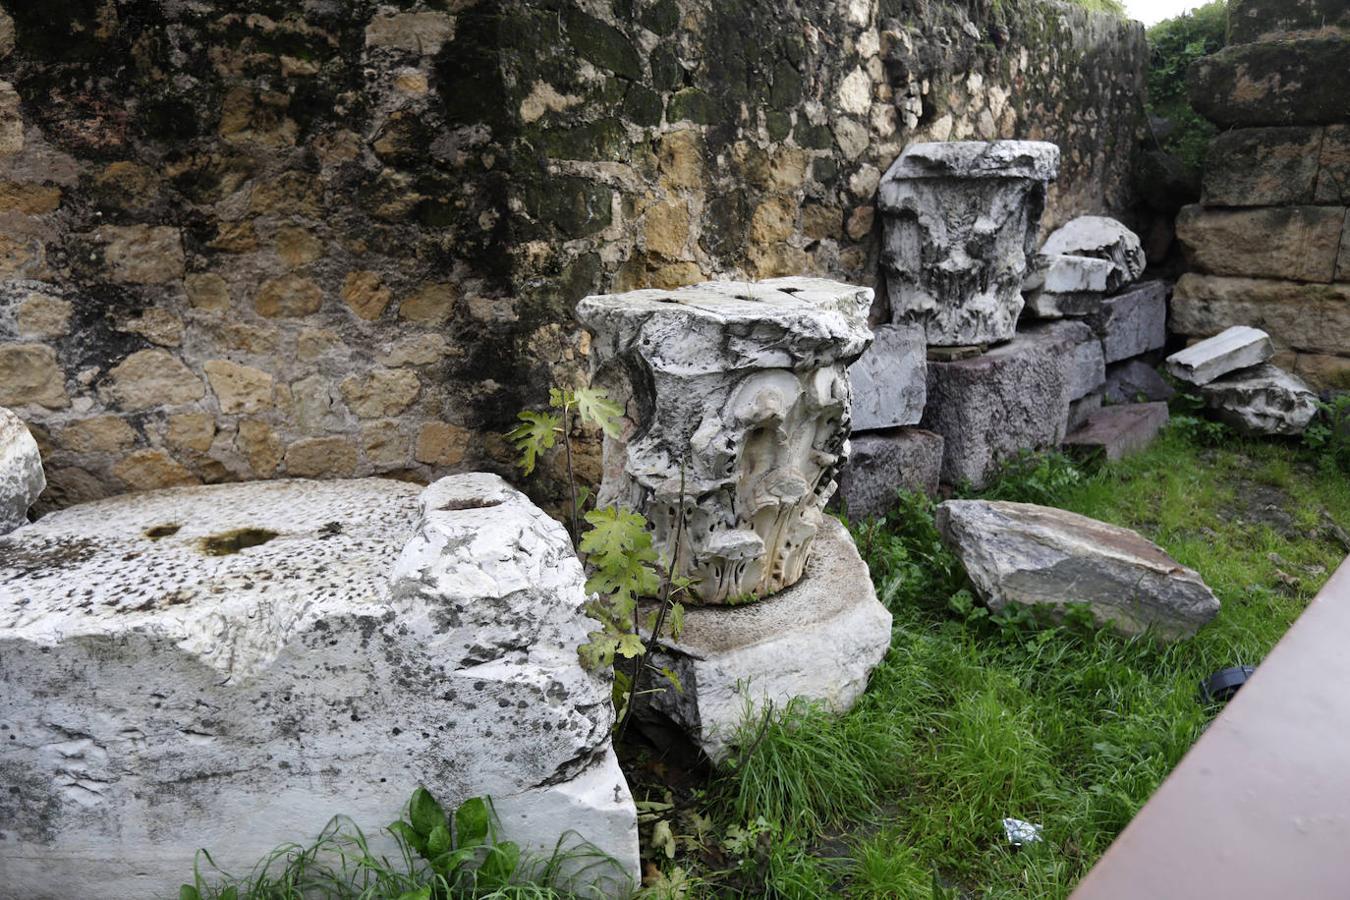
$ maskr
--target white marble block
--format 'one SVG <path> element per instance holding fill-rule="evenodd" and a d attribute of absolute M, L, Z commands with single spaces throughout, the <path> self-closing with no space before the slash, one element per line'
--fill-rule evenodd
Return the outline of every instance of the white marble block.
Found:
<path fill-rule="evenodd" d="M 45 488 L 46 482 L 38 445 L 24 423 L 10 410 L 0 407 L 0 536 L 27 523 L 27 511 Z"/>
<path fill-rule="evenodd" d="M 848 368 L 853 406 L 852 424 L 855 433 L 915 424 L 921 419 L 926 401 L 926 342 L 923 329 L 915 325 L 880 325 L 873 329 L 875 339 L 866 352 Z"/>

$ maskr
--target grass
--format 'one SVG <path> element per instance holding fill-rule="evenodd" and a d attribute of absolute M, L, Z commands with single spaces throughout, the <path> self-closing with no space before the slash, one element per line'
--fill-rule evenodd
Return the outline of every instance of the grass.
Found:
<path fill-rule="evenodd" d="M 733 835 L 733 840 L 704 839 L 679 863 L 701 874 L 683 896 L 1064 898 L 1185 753 L 1217 711 L 1201 704 L 1197 683 L 1220 667 L 1259 663 L 1342 559 L 1345 550 L 1321 531 L 1323 513 L 1350 525 L 1350 479 L 1301 446 L 1246 440 L 1183 419 L 1146 453 L 1086 474 L 1058 456 L 1025 461 L 985 495 L 1050 504 L 1138 530 L 1202 575 L 1224 605 L 1217 619 L 1191 640 L 1166 645 L 1145 637 L 1128 640 L 1078 622 L 1039 627 L 1026 613 L 992 618 L 967 593 L 959 566 L 938 540 L 928 500 L 904 496 L 888 520 L 854 525 L 855 538 L 870 564 L 879 595 L 895 615 L 892 648 L 857 708 L 837 719 L 799 705 L 744 739 L 754 748 L 716 777 L 701 800 L 710 815 L 704 831 Z M 1004 816 L 1043 824 L 1044 840 L 1019 851 L 1009 845 L 1001 829 Z"/>

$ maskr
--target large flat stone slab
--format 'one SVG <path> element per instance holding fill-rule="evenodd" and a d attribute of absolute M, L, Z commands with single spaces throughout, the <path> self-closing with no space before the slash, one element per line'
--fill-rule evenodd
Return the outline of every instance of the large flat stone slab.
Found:
<path fill-rule="evenodd" d="M 1193 63 L 1187 73 L 1188 94 L 1195 110 L 1219 126 L 1324 124 L 1350 121 L 1350 94 L 1336 74 L 1350 71 L 1350 42 L 1338 35 L 1274 40 L 1228 46 Z"/>
<path fill-rule="evenodd" d="M 663 638 L 653 663 L 674 670 L 683 685 L 682 693 L 669 686 L 654 696 L 646 715 L 656 711 L 684 729 L 714 763 L 728 757 L 741 726 L 773 709 L 782 710 L 793 698 L 802 698 L 841 713 L 849 709 L 865 689 L 871 670 L 882 660 L 889 647 L 892 616 L 878 601 L 867 569 L 843 524 L 830 517 L 822 526 L 803 578 L 789 589 L 746 606 L 689 608 L 681 639 Z"/>
<path fill-rule="evenodd" d="M 1139 284 L 1104 301 L 1100 312 L 1088 317 L 1088 322 L 1101 339 L 1105 362 L 1111 363 L 1137 356 L 1164 347 L 1167 335 L 1167 312 L 1166 287 L 1162 281 L 1152 281 Z"/>
<path fill-rule="evenodd" d="M 1208 209 L 1193 205 L 1182 208 L 1176 220 L 1177 235 L 1194 270 L 1218 275 L 1255 277 L 1315 282 L 1331 282 L 1335 275 L 1347 210 L 1340 207 L 1309 206 L 1251 209 Z"/>
<path fill-rule="evenodd" d="M 1114 461 L 1147 448 L 1170 419 L 1166 402 L 1152 402 L 1103 407 L 1088 415 L 1083 423 L 1066 436 L 1064 447 L 1072 453 L 1085 454 L 1101 454 L 1105 459 Z"/>
<path fill-rule="evenodd" d="M 22 420 L 8 409 L 0 407 L 0 536 L 27 523 L 27 512 L 45 488 L 46 482 L 38 445 Z"/>
<path fill-rule="evenodd" d="M 926 400 L 926 341 L 923 329 L 916 325 L 880 325 L 872 328 L 874 339 L 870 347 L 847 369 L 852 397 L 852 425 L 854 433 L 917 424 L 921 417 Z"/>
<path fill-rule="evenodd" d="M 1174 377 L 1194 385 L 1203 385 L 1231 372 L 1261 364 L 1272 358 L 1275 352 L 1269 336 L 1266 332 L 1247 326 L 1232 326 L 1214 336 L 1198 342 L 1168 357 L 1166 363 L 1169 371 Z"/>
<path fill-rule="evenodd" d="M 1273 365 L 1265 364 L 1235 372 L 1205 384 L 1200 390 L 1207 406 L 1223 421 L 1242 433 L 1252 435 L 1301 435 L 1317 412 L 1317 396 L 1301 379 Z"/>
<path fill-rule="evenodd" d="M 1101 216 L 1080 216 L 1066 223 L 1048 236 L 1040 252 L 1048 256 L 1068 255 L 1101 259 L 1110 262 L 1114 268 L 1107 274 L 1107 289 L 1114 291 L 1138 279 L 1145 269 L 1146 261 L 1139 237 L 1117 220 Z"/>
<path fill-rule="evenodd" d="M 1195 571 L 1182 566 L 1138 533 L 1062 510 L 1028 504 L 978 500 L 952 500 L 938 505 L 937 524 L 944 540 L 960 558 L 978 594 L 994 612 L 1010 604 L 1044 607 L 1059 613 L 1070 604 L 1086 604 L 1098 622 L 1126 634 L 1138 634 L 1149 628 L 1164 639 L 1189 636 L 1217 615 L 1220 603 Z"/>
<path fill-rule="evenodd" d="M 840 473 L 836 504 L 845 511 L 851 520 L 882 516 L 892 509 L 898 490 L 917 491 L 936 496 L 941 478 L 944 442 L 941 435 L 918 428 L 900 428 L 852 436 L 849 462 Z"/>
<path fill-rule="evenodd" d="M 206 846 L 224 869 L 241 873 L 281 842 L 311 839 L 338 812 L 374 829 L 394 820 L 414 787 L 423 784 L 449 806 L 477 794 L 492 796 L 505 837 L 547 855 L 564 829 L 572 828 L 621 861 L 617 879 L 637 874 L 636 813 L 608 739 L 613 716 L 608 678 L 582 670 L 575 651 L 595 624 L 584 615 L 584 575 L 563 529 L 495 475 L 465 475 L 443 480 L 426 489 L 391 480 L 289 481 L 183 488 L 123 496 L 55 512 L 0 540 L 0 722 L 6 722 L 5 780 L 21 794 L 0 818 L 0 869 L 15 897 L 168 897 L 190 876 L 195 850 Z"/>

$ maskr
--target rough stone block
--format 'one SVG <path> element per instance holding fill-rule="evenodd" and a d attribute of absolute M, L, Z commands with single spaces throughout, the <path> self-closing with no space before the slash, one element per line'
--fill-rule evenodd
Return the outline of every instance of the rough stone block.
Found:
<path fill-rule="evenodd" d="M 846 370 L 873 340 L 866 323 L 873 290 L 816 278 L 779 278 L 754 283 L 712 282 L 672 291 L 652 290 L 585 297 L 575 314 L 595 335 L 591 357 L 593 381 L 627 412 L 620 435 L 606 435 L 599 503 L 633 509 L 647 516 L 658 552 L 670 552 L 680 505 L 684 503 L 688 526 L 676 559 L 676 569 L 697 579 L 696 593 L 704 603 L 725 603 L 748 594 L 766 596 L 798 580 L 848 448 L 851 408 Z"/>
<path fill-rule="evenodd" d="M 1028 504 L 978 500 L 952 500 L 938 506 L 937 524 L 944 540 L 959 556 L 976 590 L 991 610 L 998 611 L 1010 603 L 1061 610 L 1070 604 L 1086 604 L 1098 621 L 1128 635 L 1152 629 L 1163 638 L 1189 637 L 1218 614 L 1220 603 L 1196 572 L 1180 565 L 1159 547 L 1132 531 L 1062 510 Z"/>
<path fill-rule="evenodd" d="M 0 407 L 0 536 L 27 523 L 27 512 L 45 488 L 46 481 L 38 445 L 22 420 L 8 409 Z"/>
<path fill-rule="evenodd" d="M 1167 333 L 1166 287 L 1160 280 L 1140 284 L 1118 295 L 1106 299 L 1099 313 L 1089 317 L 1087 321 L 1101 338 L 1105 362 L 1111 363 L 1137 356 L 1165 345 Z"/>
<path fill-rule="evenodd" d="M 1201 341 L 1168 357 L 1166 362 L 1168 370 L 1174 377 L 1194 385 L 1203 385 L 1231 372 L 1263 363 L 1270 359 L 1275 352 L 1269 336 L 1264 331 L 1246 326 L 1233 326 L 1214 336 Z"/>
<path fill-rule="evenodd" d="M 1107 293 L 1118 271 L 1117 266 L 1109 260 L 1080 256 L 1058 255 L 1049 257 L 1039 254 L 1031 275 L 1023 283 L 1026 316 L 1045 319 L 1086 316 L 1099 310 L 1103 296 Z"/>
<path fill-rule="evenodd" d="M 846 712 L 864 691 L 871 670 L 883 659 L 890 645 L 892 616 L 878 600 L 867 569 L 845 527 L 831 516 L 823 522 L 803 577 L 794 586 L 761 601 L 736 607 L 700 607 L 688 609 L 681 639 L 663 638 L 653 656 L 656 665 L 670 668 L 680 678 L 682 693 L 669 687 L 653 697 L 646 715 L 657 712 L 684 729 L 714 763 L 727 758 L 741 727 L 769 709 L 782 710 L 794 697 L 816 702 L 835 712 Z"/>
<path fill-rule="evenodd" d="M 872 328 L 874 337 L 872 344 L 847 370 L 852 396 L 852 428 L 856 432 L 916 424 L 920 420 L 926 400 L 926 342 L 923 328 L 916 325 L 882 325 Z"/>
<path fill-rule="evenodd" d="M 1272 362 L 1296 375 L 1316 389 L 1326 389 L 1344 391 L 1350 390 L 1350 357 L 1288 351 L 1277 353 Z"/>
<path fill-rule="evenodd" d="M 1098 392 L 1089 394 L 1070 403 L 1068 416 L 1066 422 L 1066 433 L 1070 434 L 1087 422 L 1090 416 L 1102 408 L 1103 400 L 1103 394 Z"/>
<path fill-rule="evenodd" d="M 1231 210 L 1206 209 L 1193 205 L 1182 209 L 1176 220 L 1177 235 L 1194 269 L 1211 274 L 1286 279 L 1300 281 L 1330 282 L 1334 277 L 1346 215 L 1345 208 L 1312 206 Z"/>
<path fill-rule="evenodd" d="M 1236 129 L 1218 134 L 1209 146 L 1203 179 L 1203 204 L 1208 206 L 1247 207 L 1313 203 L 1324 129 L 1316 127 L 1268 127 Z"/>
<path fill-rule="evenodd" d="M 1228 0 L 1228 43 L 1233 44 L 1250 43 L 1270 36 L 1294 32 L 1316 31 L 1326 28 L 1350 29 L 1350 6 L 1343 0 Z"/>
<path fill-rule="evenodd" d="M 1061 361 L 1065 374 L 1065 386 L 1067 399 L 1073 401 L 1100 390 L 1105 383 L 1105 365 L 1102 344 L 1087 327 L 1074 323 L 1074 329 L 1064 328 L 1047 331 L 1046 336 L 1062 335 L 1069 339 L 1068 348 Z"/>
<path fill-rule="evenodd" d="M 1350 284 L 1303 284 L 1272 280 L 1211 276 L 1187 273 L 1178 281 L 1173 298 L 1170 324 L 1173 331 L 1188 336 L 1207 337 L 1235 325 L 1247 325 L 1261 329 L 1270 334 L 1277 347 L 1289 347 L 1306 352 L 1341 355 L 1350 347 Z"/>
<path fill-rule="evenodd" d="M 1064 437 L 1072 395 L 1086 382 L 1081 344 L 1097 343 L 1088 328 L 1080 322 L 1062 321 L 1033 326 L 1020 332 L 1014 340 L 978 356 L 947 362 L 928 362 L 928 401 L 921 427 L 941 434 L 945 441 L 942 481 L 948 484 L 970 483 L 973 487 L 982 487 L 1002 462 L 1022 451 L 1057 447 Z"/>
<path fill-rule="evenodd" d="M 918 428 L 901 428 L 853 436 L 850 441 L 852 448 L 848 462 L 840 473 L 836 504 L 853 520 L 882 516 L 890 510 L 898 490 L 920 491 L 933 496 L 937 493 L 941 475 L 944 440 L 941 435 Z"/>
<path fill-rule="evenodd" d="M 1317 412 L 1317 397 L 1302 380 L 1273 365 L 1265 364 L 1251 368 L 1237 371 L 1204 385 L 1200 390 L 1207 407 L 1222 420 L 1243 434 L 1256 435 L 1298 435 L 1304 431 Z"/>
<path fill-rule="evenodd" d="M 1187 75 L 1188 94 L 1195 110 L 1220 126 L 1323 124 L 1350 121 L 1350 94 L 1336 74 L 1350 71 L 1350 42 L 1338 36 L 1273 40 L 1257 43 L 1231 45 L 1192 64 Z"/>
<path fill-rule="evenodd" d="M 1105 399 L 1113 404 L 1121 404 L 1170 400 L 1175 394 L 1175 390 L 1164 380 L 1155 367 L 1141 359 L 1131 359 L 1108 365 L 1106 369 Z"/>
<path fill-rule="evenodd" d="M 883 264 L 894 322 L 923 325 L 929 346 L 965 346 L 1005 341 L 1012 337 L 1022 308 L 1021 285 L 1045 201 L 1046 183 L 1057 175 L 1060 150 L 1052 143 L 1019 141 L 957 142 L 911 144 L 883 176 L 879 191 L 879 208 L 883 215 Z"/>
<path fill-rule="evenodd" d="M 1319 160 L 1319 170 L 1313 198 L 1314 203 L 1350 206 L 1350 125 L 1332 125 L 1324 129 Z"/>
<path fill-rule="evenodd" d="M 1101 453 L 1109 460 L 1115 460 L 1147 448 L 1170 419 L 1166 402 L 1151 402 L 1108 406 L 1101 408 L 1088 416 L 1086 421 L 1067 436 L 1063 445 L 1071 452 L 1089 454 Z"/>
<path fill-rule="evenodd" d="M 1112 263 L 1114 268 L 1108 275 L 1108 289 L 1113 291 L 1138 279 L 1145 269 L 1146 261 L 1139 237 L 1114 218 L 1098 216 L 1080 216 L 1066 223 L 1048 236 L 1040 251 L 1047 256 L 1062 255 L 1082 256 L 1106 260 Z"/>
<path fill-rule="evenodd" d="M 50 514 L 0 540 L 0 720 L 9 724 L 3 760 L 12 801 L 0 821 L 0 866 L 8 895 L 28 897 L 154 897 L 171 895 L 188 877 L 196 849 L 206 846 L 224 869 L 242 873 L 279 843 L 312 838 L 338 812 L 378 827 L 395 820 L 411 791 L 422 783 L 448 805 L 481 794 L 493 798 L 504 837 L 547 855 L 562 832 L 572 828 L 620 862 L 615 882 L 638 875 L 636 811 L 609 741 L 613 714 L 608 678 L 581 669 L 576 650 L 595 623 L 584 615 L 585 577 L 564 529 L 493 474 L 443 479 L 425 490 L 395 480 L 285 481 L 174 489 L 114 498 Z"/>

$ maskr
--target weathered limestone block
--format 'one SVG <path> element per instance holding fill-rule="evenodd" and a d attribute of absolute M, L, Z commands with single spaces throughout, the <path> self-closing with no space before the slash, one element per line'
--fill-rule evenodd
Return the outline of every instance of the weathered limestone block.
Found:
<path fill-rule="evenodd" d="M 1066 437 L 1064 447 L 1071 452 L 1094 454 L 1099 453 L 1108 460 L 1117 460 L 1148 447 L 1171 418 L 1166 402 L 1150 402 L 1108 406 L 1095 411 Z"/>
<path fill-rule="evenodd" d="M 968 482 L 975 487 L 983 486 L 1001 463 L 1022 451 L 1057 447 L 1064 439 L 1072 396 L 1093 378 L 1087 376 L 1081 345 L 1097 343 L 1090 330 L 1079 322 L 1065 321 L 1037 325 L 1020 332 L 1014 340 L 979 356 L 948 362 L 929 361 L 928 403 L 920 427 L 941 434 L 945 441 L 942 482 L 953 485 Z"/>
<path fill-rule="evenodd" d="M 575 650 L 595 624 L 584 615 L 584 575 L 563 529 L 495 475 L 466 475 L 440 481 L 425 490 L 394 480 L 288 481 L 174 489 L 114 498 L 56 512 L 0 540 L 0 720 L 8 724 L 4 763 L 10 799 L 0 820 L 0 864 L 7 890 L 28 898 L 169 896 L 188 876 L 196 849 L 206 846 L 225 870 L 243 871 L 280 842 L 311 839 L 338 812 L 375 827 L 391 822 L 419 782 L 450 805 L 479 794 L 492 796 L 506 837 L 547 855 L 562 831 L 572 828 L 619 860 L 625 875 L 637 875 L 636 812 L 609 742 L 613 714 L 607 678 L 581 670 Z"/>
<path fill-rule="evenodd" d="M 898 490 L 917 491 L 936 496 L 941 478 L 944 440 L 941 435 L 918 428 L 899 428 L 853 436 L 850 441 L 852 447 L 849 459 L 839 476 L 838 504 L 851 520 L 882 516 L 891 510 Z"/>
<path fill-rule="evenodd" d="M 1177 235 L 1193 267 L 1202 272 L 1221 275 L 1275 278 L 1299 281 L 1331 282 L 1335 273 L 1342 232 L 1346 219 L 1346 209 L 1337 207 L 1306 206 L 1253 209 L 1206 209 L 1193 205 L 1182 209 L 1176 220 Z"/>
<path fill-rule="evenodd" d="M 1320 204 L 1335 204 L 1350 207 L 1350 124 L 1327 126 L 1323 131 L 1319 160 L 1319 169 L 1312 202 Z"/>
<path fill-rule="evenodd" d="M 1301 284 L 1276 280 L 1210 276 L 1188 272 L 1179 279 L 1174 292 L 1170 324 L 1173 331 L 1190 336 L 1207 337 L 1235 325 L 1247 325 L 1265 330 L 1277 345 L 1315 353 L 1344 355 L 1350 347 L 1350 284 Z"/>
<path fill-rule="evenodd" d="M 1089 317 L 1087 321 L 1101 338 L 1105 361 L 1111 363 L 1137 356 L 1165 346 L 1167 333 L 1167 309 L 1165 284 L 1159 280 L 1141 284 L 1105 300 L 1099 313 Z"/>
<path fill-rule="evenodd" d="M 1114 404 L 1170 400 L 1175 394 L 1175 390 L 1164 380 L 1155 367 L 1140 359 L 1131 359 L 1108 365 L 1106 369 L 1105 399 Z"/>
<path fill-rule="evenodd" d="M 1011 603 L 1061 610 L 1071 604 L 1086 604 L 1098 622 L 1126 634 L 1138 634 L 1149 628 L 1168 640 L 1192 635 L 1218 613 L 1220 603 L 1195 571 L 1181 566 L 1158 546 L 1132 531 L 1062 510 L 1029 504 L 976 500 L 952 500 L 938 506 L 937 523 L 944 540 L 960 558 L 978 594 L 994 612 Z"/>
<path fill-rule="evenodd" d="M 0 536 L 26 524 L 28 510 L 47 486 L 38 445 L 22 420 L 8 409 L 0 407 Z"/>
<path fill-rule="evenodd" d="M 1342 0 L 1228 0 L 1228 43 L 1233 44 L 1253 42 L 1265 37 L 1292 32 L 1317 31 L 1327 27 L 1350 29 L 1350 6 Z"/>
<path fill-rule="evenodd" d="M 1220 133 L 1209 145 L 1203 179 L 1203 202 L 1205 206 L 1244 207 L 1308 204 L 1313 201 L 1324 129 L 1315 127 L 1266 127 L 1236 129 Z"/>
<path fill-rule="evenodd" d="M 1194 385 L 1203 385 L 1231 372 L 1265 363 L 1274 355 L 1274 347 L 1267 332 L 1246 326 L 1233 326 L 1212 337 L 1198 342 L 1168 357 L 1166 361 L 1168 370 L 1174 377 Z"/>
<path fill-rule="evenodd" d="M 878 205 L 884 216 L 883 260 L 893 321 L 923 325 L 930 346 L 959 346 L 1001 342 L 1012 338 L 1023 305 L 1021 286 L 1045 202 L 1046 184 L 1058 175 L 1059 149 L 1046 142 L 998 141 L 913 144 L 907 147 L 881 180 Z"/>
<path fill-rule="evenodd" d="M 1273 365 L 1264 364 L 1226 375 L 1203 386 L 1200 391 L 1208 407 L 1222 420 L 1243 434 L 1256 435 L 1298 435 L 1304 431 L 1317 412 L 1317 396 L 1302 380 Z"/>
<path fill-rule="evenodd" d="M 847 369 L 852 397 L 852 423 L 854 432 L 917 424 L 921 417 L 926 400 L 926 342 L 923 328 L 916 325 L 882 325 L 873 328 L 874 341 L 861 357 Z"/>
<path fill-rule="evenodd" d="M 1080 216 L 1068 222 L 1049 235 L 1041 249 L 1041 253 L 1048 256 L 1062 255 L 1081 256 L 1106 260 L 1114 264 L 1114 270 L 1108 277 L 1108 290 L 1114 291 L 1138 279 L 1145 269 L 1146 259 L 1138 236 L 1115 219 L 1099 216 Z"/>
<path fill-rule="evenodd" d="M 594 334 L 591 383 L 606 388 L 627 412 L 622 436 L 606 438 L 599 502 L 633 508 L 648 517 L 659 553 L 669 553 L 678 516 L 682 478 L 687 525 L 676 562 L 679 571 L 697 577 L 699 598 L 706 603 L 722 603 L 781 590 L 799 580 L 839 468 L 849 454 L 850 394 L 846 371 L 872 340 L 865 320 L 874 293 L 869 289 L 812 278 L 782 278 L 751 284 L 740 282 L 709 283 L 672 291 L 648 290 L 583 298 L 575 314 Z"/>
<path fill-rule="evenodd" d="M 871 671 L 884 657 L 890 645 L 892 616 L 878 600 L 867 569 L 846 529 L 835 518 L 825 518 L 802 580 L 779 594 L 757 602 L 731 608 L 689 608 L 680 639 L 663 638 L 653 655 L 655 664 L 673 670 L 681 680 L 682 693 L 669 687 L 654 696 L 646 715 L 656 711 L 685 730 L 714 763 L 728 757 L 740 728 L 772 709 L 780 712 L 794 697 L 816 702 L 835 712 L 846 712 L 863 692 Z"/>
<path fill-rule="evenodd" d="M 1025 315 L 1045 319 L 1084 316 L 1099 311 L 1103 296 L 1112 289 L 1113 281 L 1118 281 L 1118 267 L 1112 261 L 1093 257 L 1062 255 L 1046 256 L 1042 254 L 1037 256 L 1033 271 L 1024 282 Z"/>
<path fill-rule="evenodd" d="M 1193 62 L 1186 77 L 1191 105 L 1202 115 L 1221 126 L 1321 124 L 1350 121 L 1350 97 L 1337 73 L 1350 72 L 1350 42 L 1336 35 L 1233 45 Z"/>

